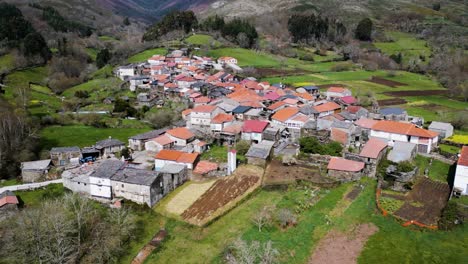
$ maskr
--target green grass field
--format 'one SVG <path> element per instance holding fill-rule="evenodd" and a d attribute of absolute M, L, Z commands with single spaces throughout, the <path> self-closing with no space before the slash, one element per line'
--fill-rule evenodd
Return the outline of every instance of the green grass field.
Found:
<path fill-rule="evenodd" d="M 0 56 L 0 72 L 5 72 L 14 68 L 15 66 L 14 58 L 12 54 L 7 54 Z"/>
<path fill-rule="evenodd" d="M 277 57 L 273 55 L 262 52 L 258 52 L 251 50 L 239 48 L 223 48 L 219 49 L 210 50 L 207 55 L 214 58 L 218 58 L 224 56 L 230 56 L 236 58 L 238 61 L 239 66 L 244 67 L 248 66 L 257 67 L 276 67 L 279 65 L 279 61 Z"/>
<path fill-rule="evenodd" d="M 141 133 L 149 131 L 149 128 L 98 128 L 80 125 L 75 125 L 71 126 L 50 126 L 45 128 L 40 131 L 40 142 L 41 148 L 47 150 L 53 147 L 74 146 L 84 147 L 93 145 L 98 141 L 106 139 L 110 136 L 113 138 L 118 139 L 125 143 L 128 142 L 128 137 Z"/>
<path fill-rule="evenodd" d="M 94 48 L 86 48 L 86 52 L 90 58 L 94 61 L 95 61 L 97 56 L 98 50 Z"/>
<path fill-rule="evenodd" d="M 119 40 L 111 36 L 103 35 L 98 37 L 100 41 L 119 41 Z"/>
<path fill-rule="evenodd" d="M 198 46 L 209 46 L 213 45 L 213 47 L 217 47 L 216 48 L 221 46 L 221 43 L 213 38 L 212 36 L 201 34 L 197 34 L 189 37 L 184 40 L 187 43 Z"/>
<path fill-rule="evenodd" d="M 91 94 L 91 98 L 100 96 L 101 94 L 105 94 L 109 92 L 109 90 L 119 90 L 119 86 L 122 81 L 114 76 L 109 78 L 101 79 L 94 79 L 87 82 L 70 88 L 65 91 L 62 95 L 68 98 L 73 97 L 76 91 L 86 91 Z"/>
<path fill-rule="evenodd" d="M 130 57 L 127 61 L 128 63 L 132 63 L 143 62 L 147 60 L 152 56 L 157 54 L 162 55 L 166 55 L 167 51 L 167 49 L 165 48 L 156 48 L 152 49 L 149 49 L 134 55 Z"/>
<path fill-rule="evenodd" d="M 420 56 L 426 57 L 426 62 L 430 61 L 429 60 L 429 56 L 431 55 L 431 50 L 427 45 L 426 41 L 418 39 L 413 35 L 408 33 L 398 32 L 393 31 L 385 33 L 395 41 L 393 42 L 377 42 L 373 44 L 387 55 L 402 53 L 403 64 L 407 64 L 411 59 L 415 59 L 419 60 Z"/>

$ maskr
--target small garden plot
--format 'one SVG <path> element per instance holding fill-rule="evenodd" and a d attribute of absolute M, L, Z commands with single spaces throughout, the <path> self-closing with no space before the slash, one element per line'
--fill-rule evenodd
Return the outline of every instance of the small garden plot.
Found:
<path fill-rule="evenodd" d="M 430 180 L 431 179 L 423 178 L 416 183 L 416 184 L 406 197 L 404 204 L 399 209 L 395 211 L 394 215 L 407 221 L 414 220 L 427 225 L 437 224 L 439 218 L 442 210 L 446 205 L 450 192 L 450 188 L 447 184 Z"/>
<path fill-rule="evenodd" d="M 215 181 L 208 181 L 210 182 L 198 183 L 191 183 L 182 190 L 167 203 L 165 207 L 166 211 L 172 214 L 180 215 L 187 209 L 215 183 Z"/>
<path fill-rule="evenodd" d="M 378 227 L 371 223 L 367 224 L 362 224 L 356 227 L 352 232 L 347 234 L 334 230 L 330 231 L 319 243 L 312 256 L 309 261 L 309 263 L 329 263 L 333 264 L 350 263 L 357 263 L 357 260 L 366 243 L 370 236 L 371 236 L 379 230 Z"/>
<path fill-rule="evenodd" d="M 467 145 L 468 143 L 468 135 L 454 135 L 450 137 L 445 140 L 458 144 Z"/>
<path fill-rule="evenodd" d="M 263 185 L 274 185 L 289 184 L 301 180 L 308 181 L 317 184 L 334 185 L 335 181 L 331 179 L 322 176 L 318 167 L 314 167 L 310 166 L 307 167 L 299 165 L 289 166 L 284 166 L 281 161 L 273 160 L 268 167 L 265 175 Z"/>
<path fill-rule="evenodd" d="M 370 80 L 367 81 L 370 82 L 387 86 L 394 88 L 400 86 L 405 86 L 408 84 L 395 81 L 389 80 L 376 76 L 372 76 Z"/>
<path fill-rule="evenodd" d="M 443 95 L 447 94 L 447 90 L 413 90 L 409 91 L 402 91 L 384 92 L 385 96 L 386 95 L 397 97 L 414 96 L 426 96 L 439 95 Z"/>
<path fill-rule="evenodd" d="M 186 210 L 185 210 L 181 216 L 188 222 L 195 225 L 202 226 L 208 223 L 214 219 L 222 215 L 233 207 L 250 193 L 260 186 L 263 171 L 261 168 L 253 166 L 242 166 L 235 171 L 234 175 L 217 181 L 198 199 Z"/>
<path fill-rule="evenodd" d="M 304 74 L 310 73 L 311 72 L 303 69 L 296 69 L 276 68 L 257 68 L 256 71 L 257 74 L 263 77 L 283 76 L 291 75 Z"/>
<path fill-rule="evenodd" d="M 388 99 L 378 100 L 379 107 L 380 106 L 384 106 L 399 105 L 403 105 L 407 103 L 408 102 L 404 99 L 400 98 L 391 98 L 393 99 Z"/>

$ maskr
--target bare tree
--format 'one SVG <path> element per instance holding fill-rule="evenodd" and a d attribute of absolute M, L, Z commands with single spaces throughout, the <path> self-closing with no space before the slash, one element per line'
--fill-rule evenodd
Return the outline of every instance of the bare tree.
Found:
<path fill-rule="evenodd" d="M 295 225 L 297 221 L 296 217 L 292 212 L 291 210 L 286 208 L 283 208 L 279 210 L 277 214 L 277 219 L 280 223 L 280 224 L 283 228 L 288 226 L 289 225 Z"/>
<path fill-rule="evenodd" d="M 272 219 L 272 208 L 270 207 L 265 206 L 257 213 L 256 213 L 252 219 L 252 222 L 258 227 L 258 231 L 261 232 L 263 227 L 264 227 L 270 224 Z"/>
<path fill-rule="evenodd" d="M 278 263 L 277 258 L 280 252 L 272 246 L 272 242 L 268 241 L 263 244 L 257 241 L 252 241 L 250 244 L 245 241 L 241 239 L 237 239 L 228 249 L 225 258 L 226 263 L 233 264 L 252 264 L 256 263 L 265 264 L 271 264 Z"/>

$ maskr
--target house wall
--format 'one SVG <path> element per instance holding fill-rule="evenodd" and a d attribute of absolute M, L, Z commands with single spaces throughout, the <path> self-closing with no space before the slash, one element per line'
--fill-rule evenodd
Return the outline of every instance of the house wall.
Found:
<path fill-rule="evenodd" d="M 187 144 L 187 140 L 178 138 L 173 136 L 169 134 L 165 134 L 168 135 L 174 142 L 175 140 L 174 144 L 177 146 L 186 146 Z"/>
<path fill-rule="evenodd" d="M 328 170 L 328 176 L 331 177 L 332 177 L 340 181 L 340 182 L 344 182 L 355 181 L 359 180 L 362 176 L 362 171 L 356 172 L 352 172 L 333 170 Z"/>
<path fill-rule="evenodd" d="M 62 177 L 63 181 L 63 185 L 64 187 L 69 189 L 74 192 L 85 194 L 90 194 L 90 184 L 83 182 L 78 181 L 73 178 Z"/>
<path fill-rule="evenodd" d="M 63 153 L 51 153 L 50 155 L 52 163 L 56 166 L 64 166 L 70 163 L 70 160 L 74 158 L 78 158 L 81 156 L 81 152 L 67 152 Z"/>
<path fill-rule="evenodd" d="M 89 177 L 90 183 L 90 194 L 93 196 L 101 197 L 110 199 L 112 198 L 111 185 L 111 180 L 109 179 L 100 178 L 96 177 Z"/>
<path fill-rule="evenodd" d="M 458 165 L 457 164 L 455 178 L 454 183 L 454 187 L 459 188 L 463 190 L 462 194 L 464 195 L 468 195 L 468 166 Z"/>
<path fill-rule="evenodd" d="M 132 150 L 141 151 L 145 149 L 145 146 L 143 141 L 142 140 L 130 139 L 127 141 L 129 142 L 129 146 Z"/>
<path fill-rule="evenodd" d="M 48 171 L 38 170 L 24 170 L 23 168 L 22 173 L 22 181 L 26 183 L 31 183 L 39 181 L 44 178 Z"/>
<path fill-rule="evenodd" d="M 120 78 L 120 79 L 124 80 L 126 76 L 135 76 L 135 70 L 132 68 L 121 68 L 118 70 L 118 74 Z"/>
<path fill-rule="evenodd" d="M 242 132 L 241 137 L 244 140 L 256 140 L 258 142 L 262 141 L 263 136 L 262 133 L 252 133 Z"/>
<path fill-rule="evenodd" d="M 141 185 L 121 182 L 119 181 L 112 181 L 112 189 L 114 196 L 119 197 L 125 198 L 125 199 L 133 201 L 139 204 L 146 204 L 151 207 L 153 205 L 151 195 L 150 186 Z"/>
<path fill-rule="evenodd" d="M 119 146 L 115 146 L 109 147 L 103 149 L 103 156 L 107 156 L 111 154 L 114 154 L 120 151 L 126 147 L 123 145 Z"/>
<path fill-rule="evenodd" d="M 255 166 L 265 167 L 266 165 L 266 160 L 258 158 L 251 157 L 247 157 L 248 164 L 257 165 Z"/>

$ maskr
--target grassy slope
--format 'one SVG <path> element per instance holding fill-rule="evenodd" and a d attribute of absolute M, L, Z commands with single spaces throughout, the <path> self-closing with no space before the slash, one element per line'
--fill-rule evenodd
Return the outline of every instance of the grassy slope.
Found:
<path fill-rule="evenodd" d="M 213 37 L 208 35 L 200 34 L 196 34 L 198 35 L 193 35 L 185 39 L 184 41 L 188 43 L 193 45 L 204 46 L 210 46 L 214 41 L 214 46 L 217 47 L 218 47 L 222 44 L 218 41 L 213 39 Z"/>
<path fill-rule="evenodd" d="M 377 42 L 373 44 L 385 54 L 389 55 L 401 53 L 403 57 L 403 63 L 406 64 L 412 59 L 419 59 L 420 55 L 426 57 L 426 61 L 429 61 L 429 57 L 431 53 L 430 48 L 427 46 L 426 41 L 415 38 L 414 35 L 406 33 L 393 31 L 385 33 L 395 41 L 393 42 Z"/>
<path fill-rule="evenodd" d="M 124 143 L 128 141 L 128 137 L 141 133 L 149 131 L 149 128 L 100 128 L 78 125 L 72 126 L 52 126 L 44 128 L 41 132 L 41 147 L 44 149 L 50 149 L 51 147 L 72 146 L 77 146 L 82 147 L 94 145 L 97 141 L 105 139 L 111 136 L 122 141 Z"/>
<path fill-rule="evenodd" d="M 12 55 L 10 54 L 6 54 L 2 56 L 0 56 L 0 72 L 1 72 L 13 69 L 15 65 L 14 59 Z"/>
<path fill-rule="evenodd" d="M 127 61 L 129 63 L 134 63 L 141 62 L 145 61 L 152 56 L 158 54 L 165 55 L 167 52 L 168 51 L 164 48 L 155 48 L 153 49 L 149 49 L 134 55 L 130 57 Z"/>

